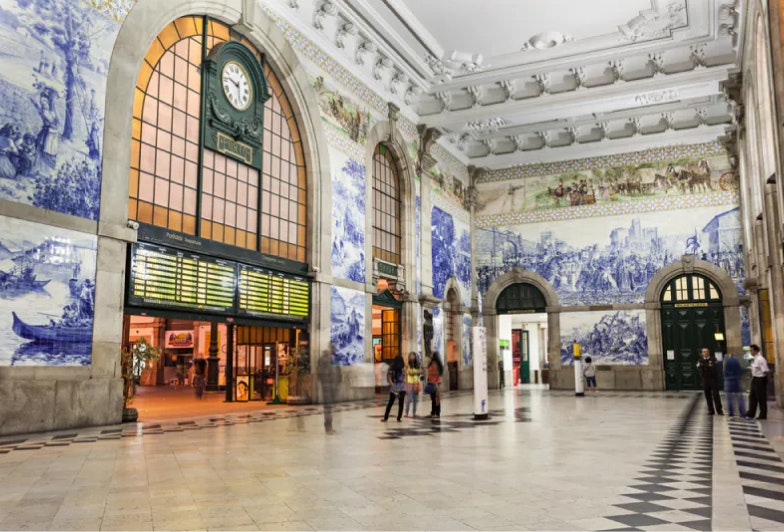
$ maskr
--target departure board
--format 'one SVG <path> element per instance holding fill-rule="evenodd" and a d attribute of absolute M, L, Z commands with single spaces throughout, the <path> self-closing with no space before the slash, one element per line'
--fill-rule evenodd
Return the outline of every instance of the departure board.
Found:
<path fill-rule="evenodd" d="M 239 290 L 238 313 L 254 316 L 267 316 L 282 315 L 294 318 L 306 318 L 309 313 L 309 282 L 305 279 L 287 275 L 269 270 L 239 264 Z"/>
<path fill-rule="evenodd" d="M 141 306 L 151 305 L 155 306 L 189 308 L 187 309 L 233 314 L 234 310 L 236 279 L 236 263 L 157 246 L 139 243 L 133 246 L 129 303 Z"/>
<path fill-rule="evenodd" d="M 140 307 L 150 306 L 231 315 L 241 315 L 249 317 L 267 317 L 301 321 L 306 321 L 309 315 L 310 284 L 308 279 L 263 268 L 147 243 L 136 243 L 131 245 L 131 259 L 128 298 L 128 305 Z"/>

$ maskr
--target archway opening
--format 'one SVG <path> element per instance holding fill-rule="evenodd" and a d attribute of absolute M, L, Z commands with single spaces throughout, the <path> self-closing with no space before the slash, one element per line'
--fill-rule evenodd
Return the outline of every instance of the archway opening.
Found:
<path fill-rule="evenodd" d="M 674 278 L 665 285 L 660 297 L 665 379 L 666 390 L 691 390 L 701 388 L 701 381 L 696 368 L 701 349 L 706 348 L 718 354 L 717 358 L 721 359 L 721 355 L 725 350 L 724 335 L 725 331 L 722 295 L 717 285 L 705 276 L 697 274 L 686 274 Z"/>
<path fill-rule="evenodd" d="M 499 337 L 499 371 L 502 384 L 516 386 L 520 384 L 546 384 L 548 380 L 547 369 L 549 365 L 547 350 L 547 315 L 545 311 L 546 301 L 542 292 L 530 283 L 515 283 L 505 288 L 500 294 L 496 302 Z"/>

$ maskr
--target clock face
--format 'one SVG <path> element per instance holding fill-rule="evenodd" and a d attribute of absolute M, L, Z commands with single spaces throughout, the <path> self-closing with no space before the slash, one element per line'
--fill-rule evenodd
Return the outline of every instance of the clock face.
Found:
<path fill-rule="evenodd" d="M 223 68 L 221 77 L 222 87 L 225 95 L 230 104 L 236 109 L 241 111 L 247 109 L 250 105 L 252 98 L 252 88 L 247 74 L 244 68 L 238 63 L 234 61 L 228 61 Z"/>

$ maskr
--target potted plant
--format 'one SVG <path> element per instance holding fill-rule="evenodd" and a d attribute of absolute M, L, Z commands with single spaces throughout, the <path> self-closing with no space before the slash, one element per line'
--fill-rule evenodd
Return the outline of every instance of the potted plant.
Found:
<path fill-rule="evenodd" d="M 135 395 L 137 385 L 142 372 L 147 366 L 148 362 L 158 360 L 160 356 L 160 349 L 151 345 L 143 338 L 139 338 L 129 347 L 124 347 L 121 352 L 121 375 L 124 381 L 123 394 L 123 411 L 122 422 L 135 422 L 138 417 L 138 411 L 130 406 Z"/>

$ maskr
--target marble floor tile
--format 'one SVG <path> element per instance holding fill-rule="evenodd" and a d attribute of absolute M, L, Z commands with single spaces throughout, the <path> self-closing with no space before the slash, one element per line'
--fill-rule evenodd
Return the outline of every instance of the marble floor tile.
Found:
<path fill-rule="evenodd" d="M 21 451 L 9 444 L 9 453 L 0 454 L 0 475 L 21 481 L 0 483 L 0 530 L 601 530 L 634 527 L 649 530 L 679 530 L 690 525 L 724 530 L 783 529 L 776 519 L 784 507 L 771 481 L 741 477 L 741 470 L 760 471 L 772 478 L 782 473 L 756 464 L 783 465 L 734 453 L 734 437 L 726 420 L 706 417 L 699 403 L 691 410 L 695 394 L 619 393 L 607 392 L 580 399 L 566 393 L 524 389 L 506 389 L 489 393 L 490 423 L 472 421 L 473 398 L 470 393 L 445 394 L 440 424 L 419 418 L 384 426 L 377 421 L 383 410 L 364 402 L 335 412 L 335 434 L 325 436 L 320 412 L 289 418 L 279 415 L 257 424 L 235 419 L 233 424 L 218 426 L 207 418 L 161 423 L 160 428 L 122 429 L 126 435 L 114 440 L 90 441 L 102 428 L 71 431 L 87 442 L 48 446 L 54 435 L 34 435 Z M 762 509 L 749 518 L 749 507 Z M 754 466 L 737 465 L 738 459 Z"/>

